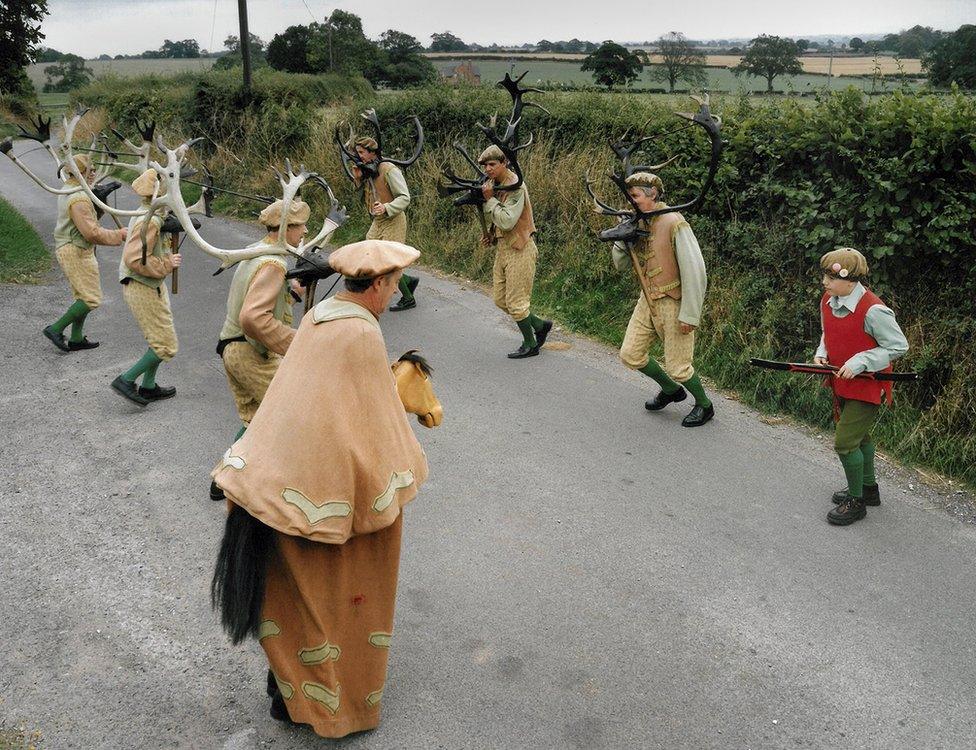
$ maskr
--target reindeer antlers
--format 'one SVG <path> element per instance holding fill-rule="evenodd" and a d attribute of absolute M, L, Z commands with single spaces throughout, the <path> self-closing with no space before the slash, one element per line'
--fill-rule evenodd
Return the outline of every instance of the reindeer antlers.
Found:
<path fill-rule="evenodd" d="M 692 98 L 701 105 L 696 113 L 675 113 L 692 123 L 664 134 L 644 137 L 643 130 L 647 123 L 642 126 L 634 140 L 621 139 L 610 144 L 613 151 L 621 162 L 621 172 L 611 174 L 610 178 L 631 204 L 632 210 L 619 210 L 613 208 L 598 198 L 592 188 L 592 181 L 587 173 L 584 178 L 585 188 L 594 202 L 596 211 L 601 214 L 621 218 L 620 223 L 615 227 L 601 231 L 598 238 L 602 241 L 631 241 L 640 236 L 648 233 L 639 226 L 641 221 L 670 212 L 693 210 L 700 206 L 713 182 L 723 147 L 720 131 L 720 118 L 710 115 L 708 94 Z M 677 155 L 660 164 L 649 166 L 639 166 L 630 164 L 633 155 L 642 144 L 696 125 L 703 128 L 709 137 L 711 145 L 709 168 L 699 193 L 695 198 L 679 205 L 667 206 L 649 211 L 642 210 L 631 197 L 628 191 L 627 178 L 638 171 L 654 171 L 674 161 Z"/>

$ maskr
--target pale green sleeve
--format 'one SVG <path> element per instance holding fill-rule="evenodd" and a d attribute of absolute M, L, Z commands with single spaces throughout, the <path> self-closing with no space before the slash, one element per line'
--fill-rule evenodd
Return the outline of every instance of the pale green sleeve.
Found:
<path fill-rule="evenodd" d="M 393 168 L 387 172 L 385 178 L 388 186 L 394 199 L 385 205 L 386 215 L 391 218 L 404 212 L 410 204 L 411 198 L 405 178 L 402 171 L 398 168 Z"/>
<path fill-rule="evenodd" d="M 865 371 L 876 372 L 885 369 L 893 360 L 908 352 L 908 342 L 896 320 L 893 311 L 884 305 L 874 305 L 866 312 L 864 328 L 866 333 L 876 340 L 878 346 L 854 355 L 845 364 L 855 375 Z"/>
<path fill-rule="evenodd" d="M 493 197 L 487 200 L 483 207 L 486 217 L 499 229 L 506 232 L 512 230 L 518 222 L 524 208 L 525 200 L 525 192 L 521 187 L 513 193 L 512 199 L 504 203 Z"/>
<path fill-rule="evenodd" d="M 615 241 L 611 248 L 611 255 L 613 266 L 618 272 L 622 272 L 632 267 L 628 245 L 621 241 Z"/>
<path fill-rule="evenodd" d="M 700 323 L 707 283 L 707 278 L 704 260 L 697 240 L 690 226 L 682 223 L 675 232 L 674 239 L 675 253 L 681 277 L 681 293 L 679 321 L 697 327 Z"/>

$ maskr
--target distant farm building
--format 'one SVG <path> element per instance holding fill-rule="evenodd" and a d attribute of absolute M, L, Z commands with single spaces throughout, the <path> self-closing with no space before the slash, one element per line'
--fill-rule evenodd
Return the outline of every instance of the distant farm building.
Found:
<path fill-rule="evenodd" d="M 480 85 L 481 81 L 481 74 L 479 68 L 468 60 L 459 64 L 447 66 L 440 70 L 443 80 L 447 83 L 453 85 L 463 84 L 476 85 Z"/>

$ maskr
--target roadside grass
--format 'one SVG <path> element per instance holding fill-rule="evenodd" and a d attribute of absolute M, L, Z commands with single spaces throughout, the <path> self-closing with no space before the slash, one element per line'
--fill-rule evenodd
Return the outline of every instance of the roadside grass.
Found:
<path fill-rule="evenodd" d="M 36 281 L 40 275 L 51 267 L 51 256 L 42 239 L 26 219 L 4 200 L 0 198 L 0 282 L 32 283 Z"/>
<path fill-rule="evenodd" d="M 43 746 L 42 741 L 43 735 L 39 730 L 31 729 L 22 723 L 15 727 L 9 727 L 6 719 L 0 719 L 0 750 L 40 750 Z"/>

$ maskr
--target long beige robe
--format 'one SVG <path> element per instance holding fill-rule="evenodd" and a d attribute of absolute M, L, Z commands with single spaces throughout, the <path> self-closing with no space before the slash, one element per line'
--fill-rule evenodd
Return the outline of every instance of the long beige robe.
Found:
<path fill-rule="evenodd" d="M 338 737 L 377 726 L 391 635 L 399 557 L 402 506 L 414 498 L 427 473 L 426 458 L 409 425 L 395 385 L 378 322 L 368 310 L 350 301 L 335 298 L 321 302 L 304 318 L 275 377 L 244 436 L 229 449 L 212 475 L 229 499 L 278 532 L 276 553 L 270 564 L 266 587 L 261 640 L 292 720 L 310 724 L 321 737 Z"/>

